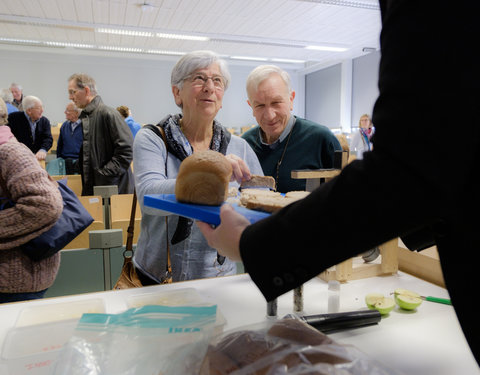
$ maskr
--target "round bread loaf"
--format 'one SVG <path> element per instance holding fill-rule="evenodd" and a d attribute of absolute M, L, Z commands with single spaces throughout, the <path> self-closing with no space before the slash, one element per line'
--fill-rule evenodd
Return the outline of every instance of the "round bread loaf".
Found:
<path fill-rule="evenodd" d="M 175 192 L 177 201 L 181 202 L 208 205 L 220 205 L 227 199 L 228 187 L 232 172 L 232 168 L 230 163 L 224 155 L 218 152 L 210 150 L 195 153 L 184 159 L 180 166 L 176 181 Z"/>

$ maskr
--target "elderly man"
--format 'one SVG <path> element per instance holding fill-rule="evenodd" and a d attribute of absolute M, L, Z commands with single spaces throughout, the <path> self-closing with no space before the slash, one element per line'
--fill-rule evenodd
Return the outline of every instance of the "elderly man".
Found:
<path fill-rule="evenodd" d="M 32 96 L 25 96 L 22 101 L 23 107 L 23 111 L 14 112 L 9 114 L 8 118 L 8 122 L 12 132 L 19 142 L 24 143 L 36 156 L 37 160 L 45 160 L 48 150 L 51 148 L 53 141 L 50 122 L 46 117 L 42 116 L 43 112 L 43 106 L 42 102 L 38 97 Z"/>
<path fill-rule="evenodd" d="M 276 181 L 277 191 L 284 193 L 290 191 L 306 189 L 306 180 L 291 179 L 291 171 L 297 169 L 313 169 L 332 168 L 334 161 L 334 152 L 341 149 L 340 143 L 328 127 L 291 115 L 295 93 L 292 89 L 289 74 L 275 65 L 263 65 L 254 69 L 247 78 L 247 86 L 248 102 L 259 125 L 249 130 L 242 136 L 250 145 L 257 155 L 265 175 L 273 176 Z"/>
<path fill-rule="evenodd" d="M 81 121 L 79 117 L 81 110 L 76 106 L 74 102 L 69 102 L 66 107 L 65 112 L 66 120 L 61 127 L 57 145 L 57 157 L 65 160 L 66 174 L 76 174 L 80 173 L 80 169 L 78 165 L 78 161 L 83 141 L 83 134 Z"/>
<path fill-rule="evenodd" d="M 68 89 L 69 97 L 82 111 L 80 115 L 83 129 L 83 143 L 80 155 L 80 169 L 82 177 L 82 195 L 93 195 L 93 187 L 104 185 L 117 185 L 119 194 L 134 193 L 133 177 L 130 167 L 133 156 L 132 150 L 133 136 L 128 126 L 116 109 L 106 106 L 97 93 L 95 79 L 85 74 L 76 73 L 68 78 Z"/>
<path fill-rule="evenodd" d="M 24 110 L 23 105 L 23 89 L 21 85 L 15 83 L 11 83 L 10 90 L 13 96 L 13 100 L 12 104 L 20 111 Z"/>

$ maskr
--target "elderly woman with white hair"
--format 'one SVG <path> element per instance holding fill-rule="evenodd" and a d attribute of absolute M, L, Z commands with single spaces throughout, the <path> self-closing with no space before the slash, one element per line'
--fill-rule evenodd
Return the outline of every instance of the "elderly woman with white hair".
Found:
<path fill-rule="evenodd" d="M 34 153 L 38 160 L 45 160 L 48 150 L 52 147 L 53 141 L 50 122 L 47 118 L 43 116 L 43 105 L 41 100 L 35 96 L 25 96 L 22 101 L 23 111 L 10 113 L 8 117 L 8 123 L 14 135 L 18 141 L 24 144 Z"/>
<path fill-rule="evenodd" d="M 147 194 L 174 194 L 176 179 L 181 161 L 193 153 L 204 150 L 214 150 L 226 155 L 232 166 L 233 172 L 231 186 L 236 186 L 243 180 L 249 180 L 252 174 L 263 175 L 262 169 L 254 152 L 246 142 L 238 136 L 232 135 L 215 118 L 222 105 L 223 96 L 230 82 L 230 75 L 225 61 L 211 51 L 195 51 L 185 55 L 176 63 L 171 74 L 171 87 L 174 100 L 181 109 L 181 113 L 167 116 L 158 123 L 164 131 L 168 147 L 168 151 L 161 137 L 147 127 L 142 128 L 136 135 L 134 143 L 134 170 L 137 194 L 142 206 L 142 217 L 141 230 L 133 262 L 144 286 L 163 282 L 167 263 L 166 242 L 168 236 L 173 272 L 173 281 L 177 281 L 236 274 L 236 264 L 229 259 L 218 256 L 216 250 L 210 248 L 198 228 L 192 225 L 192 220 L 144 206 L 143 197 Z M 163 215 L 168 215 L 168 228 Z"/>
<path fill-rule="evenodd" d="M 4 102 L 0 98 L 0 254 L 0 303 L 42 298 L 48 288 L 53 284 L 60 265 L 60 252 L 39 261 L 34 261 L 24 254 L 20 246 L 51 228 L 60 216 L 63 208 L 63 201 L 55 181 L 51 180 L 45 170 L 41 168 L 32 152 L 24 145 L 17 141 L 7 125 L 7 110 Z"/>

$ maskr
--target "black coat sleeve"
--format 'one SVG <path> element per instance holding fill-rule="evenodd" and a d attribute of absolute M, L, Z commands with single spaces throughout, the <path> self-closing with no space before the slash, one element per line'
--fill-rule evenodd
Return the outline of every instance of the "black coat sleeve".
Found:
<path fill-rule="evenodd" d="M 268 301 L 318 275 L 327 268 L 393 238 L 416 231 L 421 228 L 434 226 L 437 221 L 453 217 L 465 201 L 465 191 L 479 164 L 479 94 L 480 80 L 472 47 L 479 36 L 479 23 L 474 18 L 479 9 L 478 3 L 465 0 L 452 3 L 448 1 L 437 1 L 433 7 L 431 3 L 412 0 L 381 1 L 382 10 L 381 57 L 379 77 L 379 96 L 374 107 L 373 120 L 376 128 L 373 151 L 365 154 L 363 159 L 349 164 L 338 177 L 320 187 L 306 198 L 287 207 L 268 218 L 248 227 L 241 236 L 240 251 L 246 269 Z M 457 131 L 461 125 L 464 136 L 459 140 Z"/>

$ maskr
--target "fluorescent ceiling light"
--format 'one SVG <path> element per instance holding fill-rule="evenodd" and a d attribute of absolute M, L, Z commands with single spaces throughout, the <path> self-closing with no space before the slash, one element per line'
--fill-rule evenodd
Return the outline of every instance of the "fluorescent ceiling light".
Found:
<path fill-rule="evenodd" d="M 106 46 L 100 46 L 97 48 L 104 50 L 114 51 L 127 52 L 142 52 L 143 50 L 139 48 L 124 47 Z"/>
<path fill-rule="evenodd" d="M 246 60 L 257 61 L 266 61 L 269 59 L 260 57 L 241 56 L 230 56 L 230 59 Z"/>
<path fill-rule="evenodd" d="M 151 37 L 155 35 L 151 32 L 134 30 L 120 29 L 100 28 L 98 28 L 94 30 L 100 33 L 106 33 L 120 35 L 136 36 Z"/>
<path fill-rule="evenodd" d="M 171 55 L 184 55 L 187 53 L 183 52 L 175 51 L 157 50 L 151 49 L 150 50 L 146 50 L 145 53 L 154 54 Z"/>
<path fill-rule="evenodd" d="M 276 62 L 293 63 L 305 63 L 305 61 L 303 60 L 288 59 L 280 58 L 273 58 L 270 60 Z"/>
<path fill-rule="evenodd" d="M 343 52 L 348 50 L 348 48 L 344 47 L 323 46 L 320 45 L 308 45 L 310 46 L 306 46 L 305 49 L 313 50 L 326 51 L 339 52 Z"/>
<path fill-rule="evenodd" d="M 210 38 L 202 36 L 188 35 L 178 34 L 160 33 L 156 33 L 156 36 L 160 38 L 173 39 L 187 40 L 198 41 L 208 41 L 211 39 Z"/>
<path fill-rule="evenodd" d="M 48 42 L 43 42 L 44 44 L 54 46 L 65 47 L 84 48 L 94 48 L 94 45 L 84 44 L 76 43 L 60 42 L 56 42 L 46 41 Z"/>
<path fill-rule="evenodd" d="M 14 43 L 26 43 L 35 44 L 39 44 L 41 43 L 40 41 L 30 40 L 18 39 L 10 38 L 0 37 L 0 41 L 2 41 Z"/>

